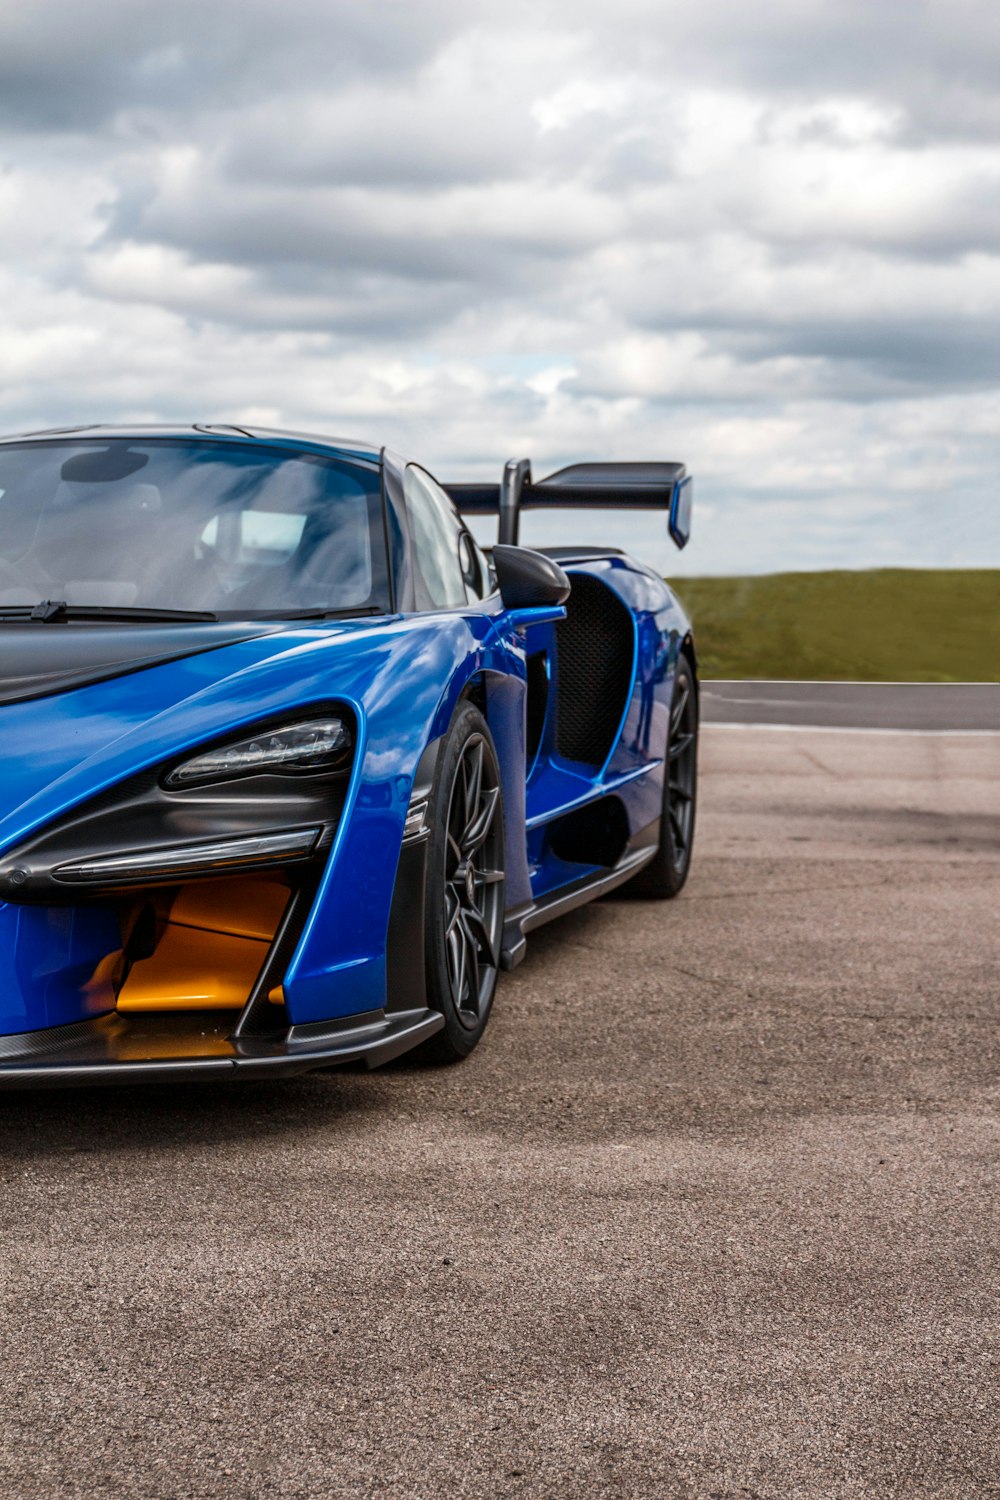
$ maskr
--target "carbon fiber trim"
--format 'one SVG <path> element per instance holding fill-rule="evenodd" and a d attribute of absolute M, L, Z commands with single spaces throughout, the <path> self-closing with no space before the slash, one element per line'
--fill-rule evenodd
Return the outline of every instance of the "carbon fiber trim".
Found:
<path fill-rule="evenodd" d="M 0 1060 L 35 1057 L 100 1036 L 114 1018 L 107 1015 L 58 1026 L 0 1037 Z"/>
<path fill-rule="evenodd" d="M 318 1069 L 360 1063 L 369 1068 L 379 1066 L 425 1041 L 443 1026 L 443 1016 L 428 1009 L 416 1009 L 389 1015 L 377 1012 L 307 1028 L 295 1028 L 284 1038 L 233 1038 L 226 1035 L 232 1020 L 219 1013 L 124 1018 L 112 1016 L 85 1025 L 73 1039 L 66 1035 L 72 1028 L 58 1028 L 66 1041 L 12 1057 L 0 1056 L 0 1089 L 120 1084 L 131 1085 L 200 1078 L 208 1081 L 286 1075 Z"/>

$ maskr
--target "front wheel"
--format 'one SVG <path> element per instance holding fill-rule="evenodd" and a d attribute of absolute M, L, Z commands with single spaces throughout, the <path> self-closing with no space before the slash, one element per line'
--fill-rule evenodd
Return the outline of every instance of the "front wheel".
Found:
<path fill-rule="evenodd" d="M 694 837 L 697 794 L 697 758 L 698 716 L 696 691 L 691 667 L 683 656 L 678 660 L 671 704 L 664 781 L 659 846 L 656 855 L 629 884 L 636 895 L 657 899 L 671 899 L 681 891 L 689 873 Z"/>
<path fill-rule="evenodd" d="M 466 1058 L 480 1040 L 488 1022 L 499 970 L 505 903 L 503 804 L 499 769 L 494 743 L 484 717 L 467 701 L 457 712 L 440 759 L 429 811 L 431 834 L 427 868 L 426 937 L 428 999 L 432 1007 L 444 1014 L 445 1026 L 420 1049 L 428 1060 L 450 1063 Z"/>

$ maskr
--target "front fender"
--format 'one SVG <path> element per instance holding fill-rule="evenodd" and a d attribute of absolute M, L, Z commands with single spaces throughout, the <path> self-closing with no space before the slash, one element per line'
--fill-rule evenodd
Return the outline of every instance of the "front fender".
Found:
<path fill-rule="evenodd" d="M 427 746 L 446 732 L 458 701 L 475 680 L 485 684 L 487 717 L 496 741 L 504 786 L 508 839 L 516 890 L 527 886 L 524 835 L 523 658 L 499 637 L 488 614 L 409 617 L 382 671 L 356 684 L 349 696 L 363 726 L 363 746 L 356 762 L 348 803 L 314 903 L 282 985 L 291 1020 L 297 1024 L 378 1009 L 387 1004 L 387 938 L 404 825 L 418 766 Z"/>

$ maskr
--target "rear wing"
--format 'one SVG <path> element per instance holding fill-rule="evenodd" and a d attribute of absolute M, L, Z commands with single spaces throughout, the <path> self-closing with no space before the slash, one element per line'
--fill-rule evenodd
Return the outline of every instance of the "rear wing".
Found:
<path fill-rule="evenodd" d="M 569 466 L 537 482 L 532 479 L 530 460 L 509 460 L 499 484 L 456 483 L 443 486 L 462 514 L 498 514 L 500 544 L 517 545 L 521 510 L 543 508 L 648 509 L 664 510 L 668 515 L 668 532 L 679 549 L 689 541 L 691 524 L 692 481 L 682 463 L 658 462 L 587 463 Z"/>

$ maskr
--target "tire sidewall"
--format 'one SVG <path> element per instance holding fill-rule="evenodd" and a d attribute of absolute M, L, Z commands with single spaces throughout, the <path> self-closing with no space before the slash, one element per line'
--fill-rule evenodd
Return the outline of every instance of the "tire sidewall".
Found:
<path fill-rule="evenodd" d="M 659 824 L 659 843 L 654 858 L 629 881 L 627 889 L 630 895 L 640 899 L 669 900 L 677 896 L 685 884 L 690 870 L 696 823 L 698 778 L 697 752 L 698 740 L 697 689 L 694 671 L 684 655 L 678 659 L 670 701 L 670 717 L 671 721 L 679 685 L 686 682 L 695 704 L 694 733 L 695 737 L 691 816 L 687 858 L 682 868 L 677 868 L 675 843 L 669 816 L 669 742 L 665 748 L 663 767 L 663 786 Z"/>
<path fill-rule="evenodd" d="M 677 894 L 686 882 L 690 870 L 697 819 L 698 781 L 698 722 L 696 713 L 694 725 L 694 772 L 691 791 L 691 812 L 689 828 L 687 853 L 682 866 L 678 867 L 676 856 L 676 846 L 669 816 L 669 762 L 665 763 L 663 806 L 661 817 L 661 836 L 669 868 L 668 880 L 672 887 L 670 894 Z M 679 658 L 671 701 L 671 718 L 679 687 L 685 682 L 693 701 L 697 704 L 696 687 L 693 674 L 684 656 Z"/>

